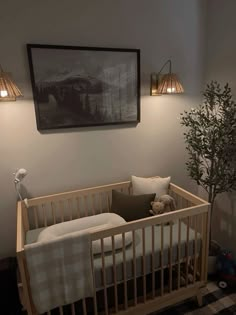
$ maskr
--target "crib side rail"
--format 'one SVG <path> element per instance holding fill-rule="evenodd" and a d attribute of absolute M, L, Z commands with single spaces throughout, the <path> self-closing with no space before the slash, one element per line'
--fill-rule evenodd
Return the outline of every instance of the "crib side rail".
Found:
<path fill-rule="evenodd" d="M 126 189 L 128 190 L 130 186 L 130 181 L 124 181 L 126 182 L 122 182 L 111 184 L 98 186 L 89 188 L 81 189 L 73 191 L 66 192 L 45 196 L 29 199 L 28 202 L 29 206 L 35 206 L 40 205 L 43 203 L 47 203 L 65 200 L 71 199 L 78 195 L 80 196 L 84 196 L 90 195 L 96 193 L 104 192 L 113 190 L 114 189 L 122 189 L 120 190 Z"/>
<path fill-rule="evenodd" d="M 181 290 L 186 289 L 185 294 L 189 290 L 195 290 L 206 283 L 207 275 L 207 263 L 209 235 L 209 204 L 205 203 L 199 205 L 165 214 L 132 222 L 105 230 L 96 231 L 91 233 L 91 242 L 96 241 L 101 241 L 101 277 L 103 284 L 103 302 L 105 314 L 110 314 L 108 299 L 107 294 L 109 287 L 106 277 L 106 255 L 104 251 L 104 238 L 111 238 L 112 244 L 113 270 L 113 284 L 114 300 L 113 311 L 116 313 L 132 314 L 131 309 L 135 307 L 142 308 L 142 304 L 150 305 L 154 299 L 158 298 L 163 299 L 172 293 L 179 297 Z M 117 271 L 115 246 L 114 241 L 116 235 L 122 235 L 123 243 L 121 250 L 123 256 L 121 269 L 123 270 L 123 278 L 118 281 L 116 275 Z M 132 265 L 132 277 L 128 277 L 127 270 L 131 268 L 126 262 L 125 236 L 127 232 L 132 232 L 131 252 L 133 252 Z M 136 234 L 137 230 L 141 231 L 141 239 L 142 255 L 137 258 L 137 252 L 136 246 L 137 238 Z M 159 253 L 155 250 L 156 235 L 154 230 L 156 225 L 159 226 L 161 242 Z M 151 241 L 152 251 L 146 252 L 146 228 L 151 228 Z M 197 226 L 197 221 L 201 221 L 201 227 L 200 231 L 192 230 L 190 226 L 190 218 Z M 123 298 L 122 305 L 120 305 L 117 296 L 117 287 L 122 286 Z M 173 237 L 174 233 L 173 222 L 178 226 L 178 240 L 177 244 Z M 151 275 L 151 291 L 147 291 L 147 274 Z M 129 300 L 128 289 L 132 283 L 133 297 Z M 94 314 L 99 314 L 96 301 L 94 299 Z M 93 262 L 92 258 L 92 263 L 94 282 L 96 282 Z M 140 264 L 138 268 L 137 259 L 141 262 L 142 269 L 140 275 Z M 138 286 L 142 291 L 142 297 L 138 296 Z M 169 223 L 169 227 L 164 231 L 167 222 Z M 166 283 L 165 275 L 168 275 L 168 283 Z M 93 296 L 96 300 L 96 289 Z M 167 248 L 166 237 L 169 239 Z M 184 233 L 186 238 L 182 239 Z M 168 259 L 167 257 L 166 250 L 168 251 Z M 158 260 L 158 268 L 156 266 Z"/>
<path fill-rule="evenodd" d="M 132 189 L 130 180 L 125 182 L 117 183 L 109 185 L 105 185 L 92 188 L 88 188 L 64 193 L 30 199 L 28 201 L 27 217 L 29 229 L 34 229 L 47 226 L 88 216 L 106 212 L 110 212 L 112 200 L 112 189 L 129 194 L 131 193 Z M 176 201 L 177 209 L 189 208 L 189 207 L 206 203 L 205 201 L 172 183 L 170 185 L 169 194 L 173 196 Z"/>
<path fill-rule="evenodd" d="M 29 208 L 28 209 L 28 216 L 30 224 L 30 229 L 36 229 L 36 228 L 49 226 L 58 223 L 72 220 L 101 213 L 110 212 L 112 199 L 112 189 L 129 194 L 131 190 L 130 182 L 115 183 L 117 184 L 106 185 L 90 188 L 83 189 L 71 192 L 30 199 L 28 201 Z"/>
<path fill-rule="evenodd" d="M 117 234 L 124 233 L 134 230 L 145 228 L 151 225 L 155 225 L 168 223 L 171 221 L 175 221 L 179 219 L 184 219 L 188 217 L 199 215 L 204 213 L 208 214 L 208 202 L 207 204 L 195 206 L 167 213 L 161 214 L 157 216 L 153 216 L 123 224 L 116 227 L 108 228 L 104 230 L 95 231 L 91 233 L 91 240 L 95 240 L 112 236 Z"/>
<path fill-rule="evenodd" d="M 206 201 L 199 197 L 172 183 L 170 183 L 170 188 L 169 186 L 170 194 L 171 194 L 175 197 L 176 195 L 176 199 L 181 198 L 182 198 L 182 203 L 187 202 L 191 203 L 194 205 L 207 204 L 207 201 Z"/>

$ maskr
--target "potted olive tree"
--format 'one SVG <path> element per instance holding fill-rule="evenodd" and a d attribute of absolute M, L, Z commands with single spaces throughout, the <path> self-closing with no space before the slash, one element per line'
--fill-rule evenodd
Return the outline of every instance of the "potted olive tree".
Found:
<path fill-rule="evenodd" d="M 203 93 L 204 99 L 203 103 L 196 108 L 194 108 L 189 111 L 185 111 L 181 115 L 180 121 L 182 126 L 187 127 L 184 136 L 187 150 L 189 158 L 186 164 L 188 173 L 192 179 L 196 181 L 198 185 L 202 186 L 208 194 L 208 202 L 211 203 L 211 219 L 214 214 L 214 203 L 218 194 L 231 191 L 236 188 L 236 104 L 232 97 L 231 89 L 227 83 L 223 88 L 217 82 L 212 81 L 206 88 L 205 92 Z M 214 244 L 211 233 L 212 228 L 210 228 L 210 241 L 209 256 L 217 255 L 214 251 Z M 209 261 L 209 266 L 214 259 L 211 258 Z"/>

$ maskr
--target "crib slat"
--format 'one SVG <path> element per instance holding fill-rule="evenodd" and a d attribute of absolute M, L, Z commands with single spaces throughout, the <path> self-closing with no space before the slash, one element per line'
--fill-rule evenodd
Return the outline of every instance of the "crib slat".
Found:
<path fill-rule="evenodd" d="M 133 271 L 134 287 L 134 306 L 138 305 L 137 304 L 137 288 L 136 271 L 136 241 L 135 230 L 133 230 L 132 233 L 132 239 L 133 243 L 132 241 L 133 251 Z"/>
<path fill-rule="evenodd" d="M 83 313 L 83 315 L 87 315 L 87 311 L 86 302 L 85 298 L 83 299 L 82 299 Z"/>
<path fill-rule="evenodd" d="M 202 213 L 201 216 L 202 220 L 201 221 L 201 229 L 202 241 L 201 258 L 201 281 L 204 281 L 204 276 L 205 268 L 204 270 L 205 265 L 205 261 L 206 243 L 206 227 L 207 217 L 207 213 Z"/>
<path fill-rule="evenodd" d="M 174 194 L 175 197 L 174 198 L 176 202 L 176 209 L 180 209 L 181 208 L 180 205 L 180 199 L 179 195 L 174 192 L 175 196 Z"/>
<path fill-rule="evenodd" d="M 184 198 L 183 199 L 184 203 L 183 208 L 188 208 L 188 200 Z"/>
<path fill-rule="evenodd" d="M 100 213 L 103 213 L 103 201 L 102 203 L 103 199 L 102 196 L 103 198 L 103 194 L 101 193 L 99 193 L 99 201 Z"/>
<path fill-rule="evenodd" d="M 102 237 L 101 242 L 101 249 L 102 265 L 102 272 L 103 278 L 104 294 L 104 298 L 105 310 L 105 314 L 108 315 L 108 306 L 107 295 L 106 280 L 106 276 L 105 263 L 104 246 L 104 240 Z"/>
<path fill-rule="evenodd" d="M 109 192 L 107 192 L 107 198 L 106 196 L 107 204 L 107 212 L 110 212 L 110 201 Z"/>
<path fill-rule="evenodd" d="M 37 206 L 35 206 L 33 207 L 34 215 L 34 223 L 36 230 L 39 226 L 38 219 L 38 214 L 37 210 L 38 212 Z"/>
<path fill-rule="evenodd" d="M 205 255 L 204 267 L 205 265 L 204 274 L 204 281 L 207 282 L 208 274 L 207 269 L 208 261 L 209 251 L 210 233 L 210 225 L 211 221 L 210 220 L 211 214 L 210 205 L 208 205 L 208 212 L 206 213 L 205 228 L 205 241 L 204 239 L 205 245 Z"/>
<path fill-rule="evenodd" d="M 164 244 L 163 246 L 164 238 L 163 223 L 161 223 L 161 253 L 160 251 L 161 259 L 161 296 L 163 296 L 164 292 L 164 264 L 163 260 L 164 260 L 163 254 L 163 250 Z"/>
<path fill-rule="evenodd" d="M 87 218 L 88 214 L 88 196 L 86 195 L 84 195 L 84 209 L 85 213 L 84 211 L 84 216 L 86 216 Z"/>
<path fill-rule="evenodd" d="M 188 275 L 189 259 L 189 233 L 190 219 L 188 215 L 187 220 L 187 233 L 186 248 L 186 263 L 185 278 L 185 285 L 187 288 L 188 284 Z"/>
<path fill-rule="evenodd" d="M 60 315 L 63 315 L 63 309 L 60 305 L 59 310 Z"/>
<path fill-rule="evenodd" d="M 195 221 L 194 219 L 195 225 L 194 224 L 195 233 L 194 248 L 194 266 L 193 279 L 193 283 L 195 283 L 196 279 L 197 262 L 197 220 L 198 216 L 194 216 Z"/>
<path fill-rule="evenodd" d="M 173 224 L 171 220 L 170 225 L 170 240 L 169 257 L 169 291 L 171 294 L 172 290 L 172 251 L 173 235 Z"/>
<path fill-rule="evenodd" d="M 125 241 L 125 233 L 122 233 L 122 244 L 123 260 L 123 270 L 124 286 L 124 305 L 125 311 L 128 307 L 127 294 L 127 287 L 126 270 L 126 258 Z"/>
<path fill-rule="evenodd" d="M 61 222 L 64 222 L 64 202 L 62 199 L 60 202 L 60 206 L 61 218 Z"/>
<path fill-rule="evenodd" d="M 142 228 L 142 248 L 143 246 L 142 251 L 143 249 L 142 258 L 143 275 L 143 300 L 145 304 L 146 301 L 146 256 L 145 251 L 146 253 L 145 244 L 145 228 Z"/>
<path fill-rule="evenodd" d="M 180 278 L 181 276 L 180 271 L 180 267 L 181 251 L 180 253 L 181 249 L 181 219 L 179 219 L 178 222 L 178 273 L 177 271 L 178 275 L 177 284 L 178 290 L 180 287 Z"/>
<path fill-rule="evenodd" d="M 68 199 L 68 208 L 70 215 L 70 220 L 74 219 L 73 218 L 73 213 L 72 200 L 70 199 Z"/>
<path fill-rule="evenodd" d="M 92 194 L 92 213 L 94 216 L 96 212 L 95 201 L 95 196 L 96 195 Z"/>
<path fill-rule="evenodd" d="M 200 280 L 202 280 L 202 276 L 203 270 L 202 271 L 203 262 L 203 241 L 204 243 L 203 236 L 203 214 L 201 214 L 200 217 L 200 228 L 201 242 L 202 240 L 201 244 L 200 255 L 199 266 L 200 276 Z"/>
<path fill-rule="evenodd" d="M 94 268 L 94 263 L 93 248 L 91 243 L 91 266 L 92 270 L 93 284 L 94 291 L 93 294 L 94 312 L 95 315 L 97 315 L 98 311 L 97 313 L 97 304 L 96 289 L 95 273 Z"/>
<path fill-rule="evenodd" d="M 171 195 L 174 199 L 175 200 L 176 210 L 179 209 L 178 206 L 179 205 L 178 200 L 178 195 L 172 190 L 170 190 L 171 194 Z"/>
<path fill-rule="evenodd" d="M 201 220 L 201 215 L 199 215 L 198 218 L 198 230 L 201 235 L 201 226 L 202 222 L 201 224 L 202 218 Z"/>
<path fill-rule="evenodd" d="M 184 208 L 184 199 L 181 195 L 180 198 L 180 209 Z"/>
<path fill-rule="evenodd" d="M 152 267 L 152 298 L 156 297 L 155 296 L 155 236 L 154 231 L 155 233 L 154 226 L 152 226 L 152 263 L 151 261 Z"/>
<path fill-rule="evenodd" d="M 75 307 L 74 303 L 72 304 L 71 305 L 71 311 L 72 315 L 76 315 L 75 311 Z"/>
<path fill-rule="evenodd" d="M 47 227 L 47 217 L 46 213 L 45 204 L 42 204 L 43 214 L 43 216 L 44 226 Z"/>
<path fill-rule="evenodd" d="M 117 281 L 116 264 L 115 247 L 115 243 L 114 236 L 112 236 L 112 250 L 113 264 L 113 268 L 114 284 L 114 293 L 115 307 L 115 311 L 117 314 L 118 310 L 118 301 L 117 296 L 118 298 L 117 285 Z"/>
<path fill-rule="evenodd" d="M 55 206 L 54 202 L 51 202 L 51 208 L 52 212 L 53 224 L 56 224 L 55 208 Z"/>
<path fill-rule="evenodd" d="M 77 218 L 80 218 L 81 217 L 80 210 L 80 202 L 79 197 L 76 198 L 77 208 Z"/>

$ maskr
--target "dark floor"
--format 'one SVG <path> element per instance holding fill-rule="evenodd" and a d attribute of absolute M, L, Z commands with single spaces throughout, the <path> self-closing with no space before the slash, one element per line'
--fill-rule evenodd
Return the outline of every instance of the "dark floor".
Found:
<path fill-rule="evenodd" d="M 232 314 L 236 315 L 236 292 L 235 288 L 230 288 L 223 290 L 218 287 L 215 281 L 209 281 L 207 287 L 202 291 L 203 295 L 203 303 L 202 307 L 199 307 L 194 299 L 187 300 L 183 303 L 176 305 L 172 308 L 169 308 L 165 310 L 153 313 L 151 315 L 169 315 L 167 314 L 176 315 L 184 314 L 193 315 L 208 315 L 215 314 L 228 315 Z"/>
<path fill-rule="evenodd" d="M 236 315 L 236 288 L 230 288 L 223 290 L 218 287 L 215 281 L 210 280 L 208 283 L 207 287 L 202 291 L 203 295 L 203 303 L 202 307 L 198 307 L 197 303 L 196 303 L 195 299 L 189 299 L 184 302 L 167 309 L 149 314 L 152 315 L 179 315 L 183 314 L 188 315 L 209 315 L 213 314 L 224 315 Z M 21 315 L 26 315 L 26 313 L 22 311 Z M 19 312 L 15 314 L 20 314 Z M 13 315 L 13 313 L 10 314 Z"/>

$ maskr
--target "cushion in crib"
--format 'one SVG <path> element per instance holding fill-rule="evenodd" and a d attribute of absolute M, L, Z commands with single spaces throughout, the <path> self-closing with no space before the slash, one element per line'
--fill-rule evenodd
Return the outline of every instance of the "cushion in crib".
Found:
<path fill-rule="evenodd" d="M 133 193 L 135 195 L 145 194 L 156 193 L 156 199 L 160 196 L 168 193 L 169 184 L 170 184 L 171 177 L 161 178 L 145 178 L 134 176 L 132 176 L 131 179 L 132 183 Z"/>
<path fill-rule="evenodd" d="M 62 237 L 69 234 L 84 230 L 91 232 L 97 231 L 117 226 L 127 222 L 120 216 L 116 214 L 112 213 L 104 213 L 70 221 L 59 223 L 48 227 L 43 230 L 39 235 L 37 241 L 40 242 L 46 242 L 54 239 L 58 237 Z M 114 249 L 116 250 L 122 248 L 123 244 L 122 235 L 121 234 L 114 236 Z M 112 251 L 112 237 L 104 238 L 104 252 Z M 97 240 L 93 242 L 92 246 L 93 248 L 93 254 L 101 254 L 101 240 Z M 125 235 L 125 246 L 128 246 L 132 241 L 132 233 L 128 231 Z"/>
<path fill-rule="evenodd" d="M 151 208 L 151 202 L 154 201 L 155 197 L 155 193 L 149 194 L 138 195 L 134 196 L 135 195 L 129 195 L 119 192 L 115 190 L 112 190 L 112 203 L 111 208 L 112 212 L 113 212 L 119 215 L 127 221 L 139 220 L 140 219 L 151 216 L 150 215 L 149 211 Z"/>

